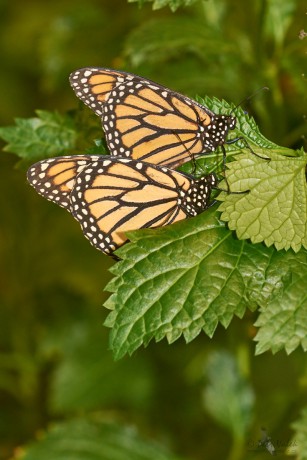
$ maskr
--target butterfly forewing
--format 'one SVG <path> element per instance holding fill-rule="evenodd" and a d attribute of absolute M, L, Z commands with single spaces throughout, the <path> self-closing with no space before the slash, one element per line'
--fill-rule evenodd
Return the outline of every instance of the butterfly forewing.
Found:
<path fill-rule="evenodd" d="M 71 84 L 77 96 L 97 114 L 101 119 L 108 146 L 113 156 L 126 156 L 154 164 L 175 167 L 197 156 L 214 150 L 225 143 L 228 130 L 235 128 L 235 117 L 215 114 L 206 107 L 201 105 L 189 98 L 151 81 L 135 75 L 110 69 L 86 68 L 72 73 L 70 77 Z"/>

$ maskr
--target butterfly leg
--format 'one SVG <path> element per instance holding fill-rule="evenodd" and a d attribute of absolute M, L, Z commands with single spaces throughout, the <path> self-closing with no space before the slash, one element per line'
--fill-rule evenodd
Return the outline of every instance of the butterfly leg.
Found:
<path fill-rule="evenodd" d="M 234 139 L 228 140 L 224 143 L 229 144 L 233 144 L 241 140 L 244 144 L 245 147 L 254 155 L 261 159 L 268 161 L 270 161 L 270 158 L 261 156 L 254 151 L 243 136 L 240 136 Z"/>

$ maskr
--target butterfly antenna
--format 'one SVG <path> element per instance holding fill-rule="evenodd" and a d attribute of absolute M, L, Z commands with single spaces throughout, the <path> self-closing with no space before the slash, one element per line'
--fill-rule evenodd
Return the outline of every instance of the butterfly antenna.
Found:
<path fill-rule="evenodd" d="M 230 115 L 232 114 L 234 110 L 235 110 L 239 107 L 244 103 L 247 102 L 257 95 L 260 92 L 264 90 L 269 90 L 269 87 L 264 86 L 262 87 L 257 89 L 257 90 L 247 97 L 246 97 L 243 99 L 231 110 Z"/>

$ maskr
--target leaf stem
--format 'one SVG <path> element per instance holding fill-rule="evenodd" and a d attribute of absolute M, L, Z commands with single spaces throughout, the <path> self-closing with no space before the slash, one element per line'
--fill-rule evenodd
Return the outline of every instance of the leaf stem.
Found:
<path fill-rule="evenodd" d="M 229 455 L 228 460 L 240 460 L 244 458 L 243 456 L 244 446 L 243 438 L 234 436 L 232 445 L 231 450 Z"/>

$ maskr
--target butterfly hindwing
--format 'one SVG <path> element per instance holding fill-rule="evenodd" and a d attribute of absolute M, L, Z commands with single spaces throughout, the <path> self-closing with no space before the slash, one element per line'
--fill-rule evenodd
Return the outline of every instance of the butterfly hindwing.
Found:
<path fill-rule="evenodd" d="M 40 195 L 66 209 L 70 210 L 70 194 L 75 185 L 75 181 L 79 173 L 88 165 L 99 158 L 98 156 L 78 155 L 73 156 L 65 156 L 47 159 L 36 163 L 29 168 L 27 174 L 27 178 L 30 183 Z"/>
<path fill-rule="evenodd" d="M 216 115 L 206 107 L 189 98 L 151 81 L 135 75 L 110 69 L 85 68 L 73 72 L 70 77 L 70 82 L 77 96 L 97 114 L 101 119 L 108 146 L 113 156 L 126 156 L 159 165 L 164 165 L 174 168 L 197 156 L 214 150 L 225 143 L 228 130 L 235 128 L 235 118 L 227 115 Z"/>

